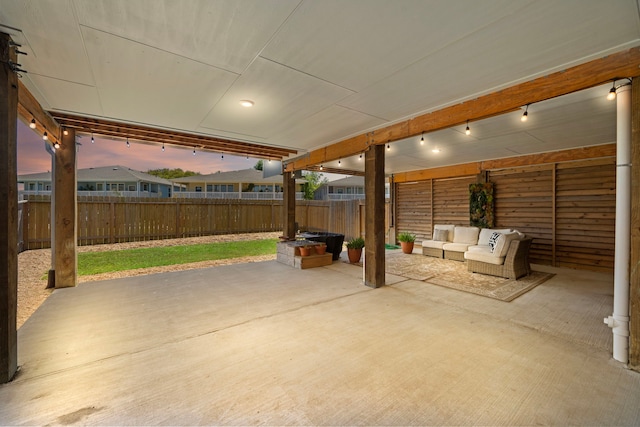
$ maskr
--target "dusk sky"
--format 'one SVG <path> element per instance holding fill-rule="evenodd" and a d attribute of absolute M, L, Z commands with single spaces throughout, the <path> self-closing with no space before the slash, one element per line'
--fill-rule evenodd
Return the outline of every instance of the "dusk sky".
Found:
<path fill-rule="evenodd" d="M 198 151 L 193 156 L 193 150 L 173 148 L 167 145 L 163 153 L 160 144 L 148 145 L 130 140 L 130 148 L 126 147 L 125 141 L 104 139 L 96 135 L 94 145 L 88 136 L 83 134 L 77 139 L 80 144 L 77 156 L 78 169 L 93 167 L 119 165 L 140 171 L 163 168 L 179 168 L 205 174 L 214 173 L 218 171 L 228 171 L 246 169 L 253 167 L 259 159 L 225 155 L 223 160 L 219 153 L 214 153 Z M 51 157 L 45 148 L 45 141 L 19 119 L 17 137 L 17 163 L 18 175 L 51 171 Z"/>

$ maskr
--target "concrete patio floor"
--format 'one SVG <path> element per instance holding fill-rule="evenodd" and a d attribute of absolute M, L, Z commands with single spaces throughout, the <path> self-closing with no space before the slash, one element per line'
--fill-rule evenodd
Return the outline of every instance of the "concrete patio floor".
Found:
<path fill-rule="evenodd" d="M 71 289 L 56 290 L 19 331 L 19 374 L 12 383 L 0 386 L 0 424 L 5 425 L 196 425 L 201 424 L 270 425 L 640 425 L 640 376 L 610 358 L 611 333 L 602 320 L 612 312 L 612 275 L 533 266 L 557 275 L 510 303 L 388 275 L 386 288 L 371 289 L 361 285 L 362 269 L 338 261 L 327 267 L 299 270 L 271 261 L 87 283 Z"/>

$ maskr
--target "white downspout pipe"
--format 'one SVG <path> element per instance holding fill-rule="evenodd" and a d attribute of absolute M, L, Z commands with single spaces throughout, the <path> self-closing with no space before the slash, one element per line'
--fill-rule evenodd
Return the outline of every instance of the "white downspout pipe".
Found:
<path fill-rule="evenodd" d="M 613 335 L 613 358 L 627 365 L 629 353 L 629 309 L 630 275 L 629 271 L 630 255 L 630 227 L 631 205 L 631 84 L 626 84 L 616 89 L 617 107 L 617 142 L 616 171 L 616 204 L 615 237 L 614 286 L 614 308 L 613 315 L 603 320 L 612 329 Z"/>

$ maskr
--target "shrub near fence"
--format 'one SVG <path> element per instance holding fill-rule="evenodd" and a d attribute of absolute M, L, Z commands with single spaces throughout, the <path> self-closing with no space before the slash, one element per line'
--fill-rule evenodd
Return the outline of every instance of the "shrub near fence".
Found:
<path fill-rule="evenodd" d="M 89 245 L 190 237 L 220 234 L 281 231 L 283 226 L 282 200 L 254 200 L 135 198 L 103 197 L 93 196 L 89 197 L 78 197 L 78 219 L 77 232 L 79 245 Z M 344 234 L 348 238 L 362 236 L 364 232 L 364 200 L 340 201 L 300 201 L 296 201 L 296 220 L 299 229 L 328 231 Z M 23 207 L 23 232 L 24 250 L 49 248 L 51 244 L 51 213 L 49 196 L 30 196 L 28 202 Z"/>

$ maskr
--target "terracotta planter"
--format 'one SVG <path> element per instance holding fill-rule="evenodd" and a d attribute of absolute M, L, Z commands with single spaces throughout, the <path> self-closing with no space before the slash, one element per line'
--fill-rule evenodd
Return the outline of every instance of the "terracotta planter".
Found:
<path fill-rule="evenodd" d="M 400 242 L 403 253 L 407 254 L 411 254 L 413 251 L 415 242 Z"/>
<path fill-rule="evenodd" d="M 302 246 L 299 248 L 300 254 L 302 257 L 309 256 L 311 253 L 311 247 L 309 246 Z"/>
<path fill-rule="evenodd" d="M 357 263 L 360 261 L 362 253 L 362 248 L 356 249 L 347 248 L 348 256 L 348 258 L 350 263 Z"/>
<path fill-rule="evenodd" d="M 326 252 L 327 246 L 325 245 L 319 245 L 314 247 L 318 255 L 324 255 Z"/>

